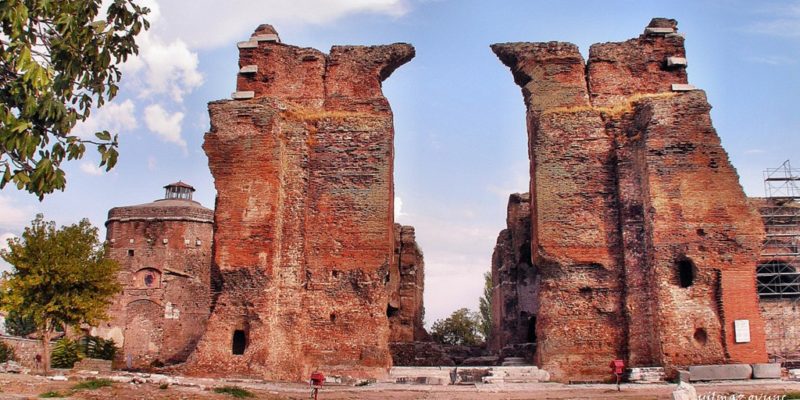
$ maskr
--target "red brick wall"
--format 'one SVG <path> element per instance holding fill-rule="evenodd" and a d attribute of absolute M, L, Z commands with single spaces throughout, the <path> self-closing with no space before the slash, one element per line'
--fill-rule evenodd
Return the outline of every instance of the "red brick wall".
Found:
<path fill-rule="evenodd" d="M 765 362 L 763 323 L 758 312 L 755 288 L 755 264 L 763 230 L 756 214 L 748 206 L 736 174 L 711 124 L 708 106 L 703 92 L 672 93 L 672 84 L 686 84 L 685 68 L 667 65 L 667 57 L 684 57 L 683 37 L 673 33 L 647 33 L 623 43 L 608 43 L 592 46 L 586 66 L 576 46 L 566 43 L 515 43 L 492 45 L 497 56 L 510 68 L 527 104 L 531 171 L 531 203 L 532 261 L 540 275 L 537 362 L 559 381 L 608 379 L 609 360 L 622 357 L 631 366 L 664 365 L 672 372 L 674 366 L 726 362 Z M 694 283 L 685 289 L 679 284 L 678 263 L 685 258 L 694 262 Z M 733 323 L 740 318 L 750 320 L 751 343 L 734 343 Z M 651 27 L 676 29 L 675 20 L 653 19 Z"/>
<path fill-rule="evenodd" d="M 391 362 L 388 349 L 389 327 L 386 311 L 388 300 L 386 285 L 394 248 L 393 207 L 393 131 L 391 110 L 380 89 L 380 82 L 414 55 L 411 45 L 333 47 L 330 54 L 262 40 L 255 49 L 240 49 L 240 66 L 259 65 L 257 74 L 239 76 L 237 90 L 256 92 L 253 100 L 215 102 L 210 104 L 211 130 L 206 136 L 204 146 L 218 193 L 215 218 L 214 268 L 218 268 L 220 295 L 216 298 L 209 325 L 186 371 L 196 373 L 237 374 L 283 380 L 305 380 L 315 368 L 330 373 L 357 376 L 381 376 Z M 245 330 L 248 344 L 243 355 L 232 355 L 231 342 L 235 330 Z M 260 26 L 256 34 L 275 32 L 270 26 Z"/>

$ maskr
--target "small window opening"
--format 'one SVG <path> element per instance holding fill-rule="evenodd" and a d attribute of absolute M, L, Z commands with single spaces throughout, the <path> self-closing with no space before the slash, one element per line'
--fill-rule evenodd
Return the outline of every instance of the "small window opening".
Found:
<path fill-rule="evenodd" d="M 247 345 L 245 332 L 242 330 L 235 330 L 233 335 L 232 342 L 232 355 L 243 355 Z"/>
<path fill-rule="evenodd" d="M 335 323 L 335 322 L 337 318 L 336 314 L 331 312 L 329 317 L 331 322 L 334 323 Z"/>
<path fill-rule="evenodd" d="M 154 274 L 150 273 L 148 273 L 144 275 L 144 283 L 146 287 L 151 287 L 153 286 L 155 281 L 155 278 Z"/>
<path fill-rule="evenodd" d="M 399 308 L 395 307 L 394 307 L 390 304 L 388 304 L 387 307 L 386 315 L 390 318 L 399 315 Z"/>
<path fill-rule="evenodd" d="M 334 278 L 338 278 L 340 274 L 341 273 L 337 270 L 333 270 L 332 273 L 332 277 Z"/>
<path fill-rule="evenodd" d="M 689 258 L 684 258 L 679 260 L 677 264 L 678 270 L 679 285 L 683 288 L 687 288 L 693 285 L 696 277 L 695 267 L 693 262 Z"/>
<path fill-rule="evenodd" d="M 705 230 L 701 228 L 698 228 L 696 231 L 697 235 L 700 236 L 705 236 L 706 234 Z"/>
<path fill-rule="evenodd" d="M 703 328 L 697 328 L 694 333 L 693 337 L 699 344 L 704 345 L 707 343 L 708 338 L 706 330 Z"/>
<path fill-rule="evenodd" d="M 536 316 L 533 316 L 529 318 L 528 324 L 527 337 L 527 341 L 530 343 L 536 343 L 537 339 L 536 334 Z"/>
<path fill-rule="evenodd" d="M 132 249 L 128 249 L 127 251 L 127 255 L 130 256 L 134 256 L 134 250 Z"/>

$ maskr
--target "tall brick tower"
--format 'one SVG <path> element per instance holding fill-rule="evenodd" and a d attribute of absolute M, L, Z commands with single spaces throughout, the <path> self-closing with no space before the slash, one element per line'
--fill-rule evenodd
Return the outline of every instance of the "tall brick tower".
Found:
<path fill-rule="evenodd" d="M 213 224 L 213 211 L 192 200 L 193 187 L 181 181 L 166 186 L 165 198 L 146 204 L 112 208 L 106 222 L 109 257 L 119 262 L 121 270 L 118 276 L 124 290 L 116 298 L 108 313 L 111 319 L 95 328 L 95 334 L 112 338 L 122 347 L 123 358 L 135 367 L 144 367 L 182 362 L 191 354 L 204 330 L 210 307 L 210 273 Z"/>
<path fill-rule="evenodd" d="M 387 315 L 389 271 L 394 259 L 393 190 L 393 120 L 390 106 L 381 89 L 381 82 L 414 56 L 414 48 L 405 43 L 380 46 L 334 46 L 329 53 L 283 44 L 272 26 L 262 24 L 246 42 L 239 43 L 239 74 L 233 99 L 209 103 L 211 127 L 203 144 L 218 194 L 215 215 L 214 267 L 220 274 L 207 331 L 187 365 L 187 373 L 255 376 L 280 380 L 305 380 L 315 368 L 327 373 L 372 378 L 385 374 L 391 362 L 388 346 L 389 326 Z"/>
<path fill-rule="evenodd" d="M 630 366 L 662 366 L 673 373 L 677 367 L 701 364 L 765 362 L 764 328 L 757 304 L 755 267 L 764 234 L 759 215 L 748 204 L 737 175 L 713 127 L 705 94 L 688 83 L 683 35 L 677 32 L 677 21 L 655 17 L 639 37 L 624 42 L 593 44 L 586 63 L 575 45 L 561 42 L 496 44 L 491 47 L 522 88 L 529 132 L 531 261 L 540 279 L 536 299 L 535 332 L 538 363 L 560 381 L 606 379 L 610 359 L 625 359 Z"/>

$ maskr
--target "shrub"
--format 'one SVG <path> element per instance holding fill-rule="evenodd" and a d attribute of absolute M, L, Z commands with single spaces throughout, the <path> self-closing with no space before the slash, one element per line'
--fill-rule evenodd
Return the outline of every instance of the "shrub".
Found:
<path fill-rule="evenodd" d="M 80 360 L 82 357 L 79 343 L 63 337 L 62 339 L 58 340 L 54 346 L 52 351 L 51 362 L 52 367 L 57 368 L 72 368 L 76 362 Z"/>
<path fill-rule="evenodd" d="M 42 393 L 37 397 L 42 398 L 59 398 L 66 397 L 68 396 L 57 391 L 47 391 L 49 392 Z"/>
<path fill-rule="evenodd" d="M 213 392 L 221 394 L 226 394 L 236 398 L 250 398 L 255 397 L 254 394 L 242 388 L 235 386 L 225 386 L 223 387 L 215 388 Z"/>
<path fill-rule="evenodd" d="M 81 352 L 85 357 L 98 359 L 113 360 L 117 350 L 117 348 L 113 339 L 106 340 L 96 336 L 86 336 L 80 339 L 80 348 Z"/>
<path fill-rule="evenodd" d="M 0 363 L 6 362 L 11 360 L 15 360 L 15 356 L 14 351 L 12 347 L 6 343 L 0 340 Z"/>

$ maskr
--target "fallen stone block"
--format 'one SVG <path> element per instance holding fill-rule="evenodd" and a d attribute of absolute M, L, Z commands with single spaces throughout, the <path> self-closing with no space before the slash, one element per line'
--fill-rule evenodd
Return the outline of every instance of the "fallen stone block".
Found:
<path fill-rule="evenodd" d="M 800 380 L 800 369 L 790 369 L 788 372 L 788 376 L 790 380 Z"/>
<path fill-rule="evenodd" d="M 695 388 L 691 385 L 685 382 L 680 382 L 677 387 L 672 393 L 672 400 L 698 400 L 697 394 Z"/>
<path fill-rule="evenodd" d="M 9 373 L 21 373 L 23 369 L 20 364 L 14 361 L 7 361 L 1 364 L 0 365 L 0 372 Z"/>
<path fill-rule="evenodd" d="M 725 365 L 707 365 L 691 366 L 689 367 L 690 381 L 705 381 L 728 380 L 741 380 L 750 379 L 752 375 L 752 367 L 748 364 L 729 364 Z"/>
<path fill-rule="evenodd" d="M 664 381 L 665 372 L 663 367 L 635 367 L 627 370 L 627 380 L 632 383 L 655 383 Z"/>
<path fill-rule="evenodd" d="M 762 363 L 760 364 L 752 364 L 753 374 L 754 379 L 781 379 L 781 363 Z"/>

